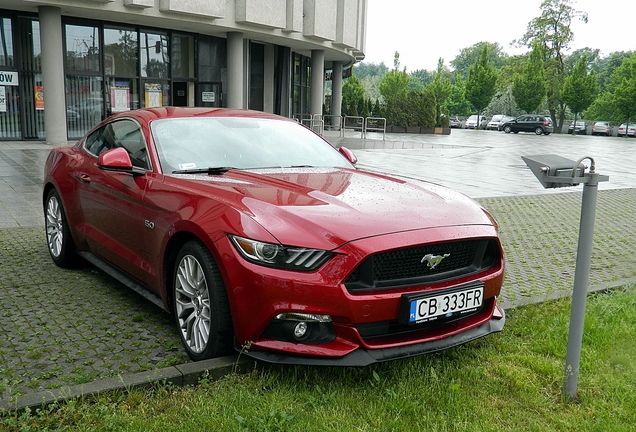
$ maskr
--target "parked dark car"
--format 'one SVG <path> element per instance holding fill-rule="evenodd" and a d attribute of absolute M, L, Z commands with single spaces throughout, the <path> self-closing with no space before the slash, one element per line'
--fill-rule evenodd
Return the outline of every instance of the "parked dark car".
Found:
<path fill-rule="evenodd" d="M 161 107 L 123 112 L 104 120 L 73 146 L 54 147 L 45 164 L 43 196 L 47 245 L 52 259 L 59 267 L 71 264 L 78 255 L 173 314 L 186 352 L 194 361 L 217 356 L 250 346 L 246 355 L 269 362 L 320 365 L 360 366 L 448 349 L 503 329 L 506 315 L 497 303 L 504 277 L 504 257 L 495 220 L 480 204 L 461 194 L 435 184 L 357 169 L 355 155 L 343 146 L 337 151 L 326 140 L 293 120 L 261 112 L 229 109 Z"/>
<path fill-rule="evenodd" d="M 551 118 L 547 116 L 535 114 L 527 114 L 518 117 L 503 124 L 501 128 L 505 133 L 532 132 L 538 135 L 542 135 L 543 134 L 548 135 L 553 132 L 553 126 Z"/>
<path fill-rule="evenodd" d="M 597 121 L 592 127 L 592 132 L 591 130 L 592 135 L 600 135 L 611 136 L 612 134 L 612 128 L 609 122 L 601 121 Z"/>
<path fill-rule="evenodd" d="M 568 134 L 573 134 L 575 131 L 577 135 L 586 135 L 587 133 L 587 124 L 583 121 L 578 121 L 577 119 L 575 127 L 574 122 L 571 122 L 568 128 Z"/>
<path fill-rule="evenodd" d="M 503 126 L 504 124 L 513 120 L 515 120 L 515 117 L 513 116 L 503 116 L 505 117 L 500 120 L 497 130 L 500 131 L 504 130 L 503 129 Z"/>
<path fill-rule="evenodd" d="M 450 128 L 461 128 L 461 120 L 456 116 L 451 116 L 449 120 L 449 124 Z"/>

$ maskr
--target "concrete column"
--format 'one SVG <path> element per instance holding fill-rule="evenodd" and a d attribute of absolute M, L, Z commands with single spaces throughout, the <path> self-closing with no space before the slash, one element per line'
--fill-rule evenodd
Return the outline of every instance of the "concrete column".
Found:
<path fill-rule="evenodd" d="M 228 85 L 227 94 L 227 107 L 240 109 L 245 108 L 244 85 L 245 68 L 244 67 L 244 54 L 243 33 L 237 32 L 227 32 L 227 81 Z"/>
<path fill-rule="evenodd" d="M 40 28 L 42 68 L 42 76 L 45 108 L 44 113 L 44 119 L 46 142 L 56 146 L 67 144 L 65 89 L 62 32 L 61 9 L 56 7 L 38 6 Z"/>
<path fill-rule="evenodd" d="M 264 48 L 264 111 L 270 113 L 274 113 L 274 82 L 275 60 L 275 50 L 273 45 L 265 45 Z"/>
<path fill-rule="evenodd" d="M 341 116 L 342 110 L 341 111 L 342 103 L 343 67 L 342 62 L 333 62 L 332 69 L 332 87 L 331 110 L 331 114 L 335 116 Z"/>
<path fill-rule="evenodd" d="M 311 63 L 311 101 L 310 114 L 314 115 L 317 114 L 322 114 L 322 107 L 324 99 L 324 62 L 325 54 L 323 50 L 312 50 Z"/>

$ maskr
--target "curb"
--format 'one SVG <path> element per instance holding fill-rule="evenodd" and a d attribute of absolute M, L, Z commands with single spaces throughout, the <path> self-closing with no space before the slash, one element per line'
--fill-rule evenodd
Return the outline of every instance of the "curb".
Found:
<path fill-rule="evenodd" d="M 237 354 L 228 356 L 146 371 L 108 379 L 72 386 L 65 386 L 58 389 L 29 394 L 15 398 L 0 398 L 0 411 L 21 411 L 28 408 L 38 408 L 55 403 L 117 390 L 125 391 L 149 387 L 156 383 L 163 382 L 178 386 L 196 385 L 202 377 L 208 377 L 217 380 L 231 373 L 246 373 L 253 369 L 257 362 L 244 355 Z"/>

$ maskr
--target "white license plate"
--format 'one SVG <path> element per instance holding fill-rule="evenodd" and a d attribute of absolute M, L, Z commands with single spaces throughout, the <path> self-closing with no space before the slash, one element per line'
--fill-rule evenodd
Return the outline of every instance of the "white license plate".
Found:
<path fill-rule="evenodd" d="M 483 303 L 483 285 L 481 286 L 473 286 L 469 288 L 423 297 L 417 298 L 410 300 L 409 319 L 409 324 L 417 324 L 436 320 L 442 317 L 450 318 L 453 316 L 464 315 L 475 311 L 481 307 Z"/>

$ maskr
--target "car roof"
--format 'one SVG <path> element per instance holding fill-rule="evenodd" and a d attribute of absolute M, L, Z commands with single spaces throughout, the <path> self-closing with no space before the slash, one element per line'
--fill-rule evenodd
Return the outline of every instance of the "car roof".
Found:
<path fill-rule="evenodd" d="M 150 122 L 154 120 L 174 118 L 211 117 L 227 117 L 250 118 L 272 119 L 290 121 L 295 122 L 295 120 L 289 118 L 254 110 L 223 108 L 197 107 L 182 107 L 164 106 L 166 107 L 144 108 L 115 114 L 109 118 L 114 119 L 125 117 L 129 118 L 132 117 L 142 121 Z"/>

